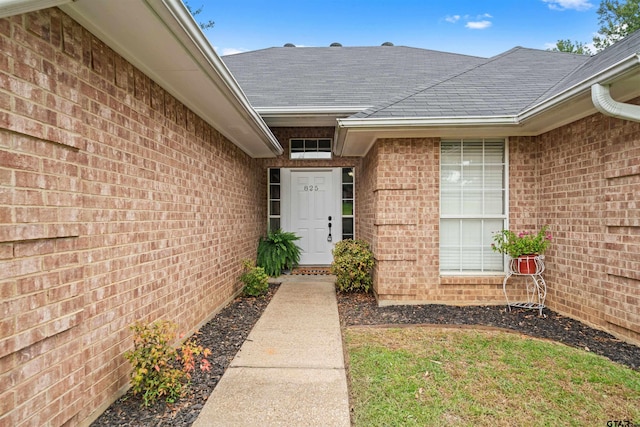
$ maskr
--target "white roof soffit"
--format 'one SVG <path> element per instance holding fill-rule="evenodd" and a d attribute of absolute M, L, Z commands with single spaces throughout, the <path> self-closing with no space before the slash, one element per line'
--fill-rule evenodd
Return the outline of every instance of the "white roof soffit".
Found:
<path fill-rule="evenodd" d="M 346 118 L 338 120 L 334 149 L 335 155 L 348 156 L 362 156 L 366 154 L 377 139 L 388 138 L 443 137 L 447 138 L 480 137 L 531 136 L 539 135 L 597 112 L 591 98 L 591 86 L 597 83 L 610 85 L 612 96 L 622 102 L 640 96 L 640 54 L 634 54 L 597 74 L 573 86 L 553 97 L 533 106 L 517 115 L 510 116 L 444 117 L 371 119 Z"/>
<path fill-rule="evenodd" d="M 240 87 L 180 0 L 77 0 L 59 7 L 148 76 L 249 155 L 256 158 L 273 157 L 282 153 L 282 148 L 265 123 L 252 107 Z"/>

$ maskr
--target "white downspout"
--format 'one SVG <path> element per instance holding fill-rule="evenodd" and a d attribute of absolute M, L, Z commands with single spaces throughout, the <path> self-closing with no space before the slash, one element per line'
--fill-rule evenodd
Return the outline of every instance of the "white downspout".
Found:
<path fill-rule="evenodd" d="M 614 100 L 610 94 L 609 85 L 603 85 L 596 83 L 591 86 L 592 101 L 597 110 L 606 115 L 630 121 L 640 122 L 640 106 L 631 104 L 623 103 Z"/>

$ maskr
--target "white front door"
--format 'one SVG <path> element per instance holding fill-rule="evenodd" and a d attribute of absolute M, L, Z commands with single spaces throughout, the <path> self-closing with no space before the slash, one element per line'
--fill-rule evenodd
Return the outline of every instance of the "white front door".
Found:
<path fill-rule="evenodd" d="M 288 200 L 286 212 L 285 230 L 294 232 L 302 238 L 297 243 L 302 249 L 300 265 L 329 265 L 332 261 L 331 251 L 335 242 L 341 239 L 341 219 L 338 212 L 338 189 L 340 177 L 339 169 L 300 170 L 292 169 L 284 171 L 283 177 L 289 188 L 287 192 Z M 289 179 L 285 178 L 289 175 Z"/>

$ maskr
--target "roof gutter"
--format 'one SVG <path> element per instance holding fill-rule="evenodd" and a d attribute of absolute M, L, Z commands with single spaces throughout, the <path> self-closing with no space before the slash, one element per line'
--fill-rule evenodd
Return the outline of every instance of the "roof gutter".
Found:
<path fill-rule="evenodd" d="M 338 119 L 338 126 L 342 128 L 358 128 L 362 129 L 383 127 L 386 128 L 403 128 L 408 127 L 413 128 L 423 126 L 427 127 L 432 126 L 466 126 L 489 125 L 518 125 L 518 120 L 516 115 L 505 115 L 503 116 L 474 116 L 452 117 L 428 117 L 406 118 L 401 117 L 391 119 L 387 118 L 381 119 L 354 119 L 350 118 L 342 119 Z"/>
<path fill-rule="evenodd" d="M 557 105 L 567 101 L 591 89 L 594 84 L 602 83 L 606 84 L 611 82 L 616 78 L 640 65 L 640 54 L 633 54 L 593 76 L 548 99 L 541 103 L 535 105 L 519 114 L 519 120 L 525 121 Z"/>
<path fill-rule="evenodd" d="M 190 13 L 181 0 L 161 0 L 164 5 L 177 21 L 211 67 L 224 83 L 231 94 L 244 110 L 247 118 L 255 128 L 266 137 L 270 150 L 276 155 L 281 155 L 284 151 L 278 141 L 260 116 L 249 103 L 248 99 L 229 70 L 212 48 L 211 44 L 202 32 Z M 147 3 L 153 8 L 152 2 Z"/>
<path fill-rule="evenodd" d="M 597 110 L 608 116 L 631 121 L 640 122 L 640 106 L 636 105 L 623 103 L 613 100 L 610 93 L 609 85 L 603 85 L 596 83 L 591 86 L 592 101 Z"/>

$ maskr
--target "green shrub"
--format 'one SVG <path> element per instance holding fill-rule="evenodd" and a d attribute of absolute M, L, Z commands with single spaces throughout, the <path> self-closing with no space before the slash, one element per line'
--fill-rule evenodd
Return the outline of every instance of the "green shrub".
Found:
<path fill-rule="evenodd" d="M 350 292 L 361 291 L 368 292 L 372 284 L 372 280 L 371 271 L 374 265 L 374 259 L 373 254 L 368 243 L 362 240 L 354 240 L 348 239 L 337 242 L 332 252 L 334 260 L 331 266 L 331 273 L 337 275 L 336 286 L 340 292 Z"/>
<path fill-rule="evenodd" d="M 144 406 L 152 405 L 158 398 L 164 398 L 166 402 L 175 402 L 182 394 L 184 386 L 188 384 L 191 377 L 191 373 L 195 368 L 195 356 L 203 355 L 199 368 L 204 371 L 210 371 L 210 364 L 206 358 L 211 354 L 210 350 L 196 344 L 193 339 L 186 340 L 177 350 L 172 344 L 176 338 L 177 325 L 173 322 L 160 320 L 149 324 L 137 322 L 130 327 L 134 333 L 134 349 L 126 352 L 124 357 L 132 364 L 131 383 L 134 396 L 141 392 Z"/>
<path fill-rule="evenodd" d="M 276 277 L 280 275 L 284 269 L 290 268 L 294 268 L 299 264 L 301 249 L 295 242 L 301 238 L 291 232 L 285 232 L 280 229 L 269 231 L 267 236 L 260 239 L 257 254 L 257 266 L 262 267 L 269 276 Z"/>
<path fill-rule="evenodd" d="M 243 261 L 244 272 L 240 277 L 240 281 L 244 284 L 243 293 L 246 296 L 259 296 L 265 294 L 267 291 L 269 286 L 268 281 L 269 276 L 265 272 L 263 268 L 254 266 L 252 261 L 248 260 Z"/>

